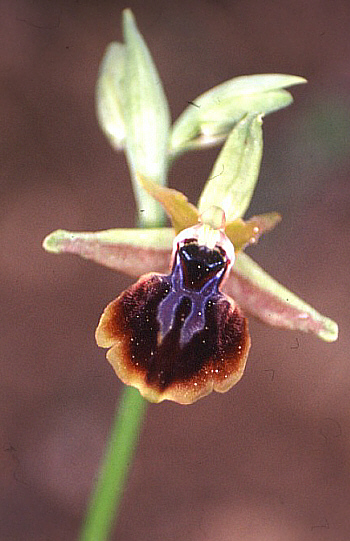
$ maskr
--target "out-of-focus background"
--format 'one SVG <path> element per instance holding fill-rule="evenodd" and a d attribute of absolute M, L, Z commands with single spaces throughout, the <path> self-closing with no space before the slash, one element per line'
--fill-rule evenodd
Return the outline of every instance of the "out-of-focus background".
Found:
<path fill-rule="evenodd" d="M 198 94 L 235 75 L 276 72 L 306 76 L 309 84 L 292 89 L 295 105 L 266 118 L 264 125 L 265 149 L 260 179 L 248 215 L 279 209 L 284 222 L 249 252 L 271 274 L 341 326 L 339 342 L 327 345 L 313 336 L 273 329 L 251 320 L 253 344 L 245 375 L 239 384 L 225 395 L 214 394 L 189 407 L 168 403 L 150 405 L 114 537 L 117 541 L 174 541 L 344 541 L 350 538 L 350 367 L 349 358 L 350 92 L 350 3 L 346 0 L 280 0 L 154 2 L 5 0 L 1 4 L 0 63 L 1 153 L 0 276 L 1 317 L 0 412 L 0 541 L 75 540 L 122 388 L 94 339 L 94 330 L 104 306 L 133 280 L 73 256 L 53 256 L 41 250 L 42 238 L 54 229 L 93 230 L 134 225 L 134 202 L 124 155 L 114 153 L 98 127 L 94 109 L 94 90 L 99 62 L 109 41 L 121 39 L 121 9 L 130 6 L 154 57 L 165 86 L 174 120 Z M 171 171 L 170 183 L 196 201 L 218 150 L 185 155 Z"/>

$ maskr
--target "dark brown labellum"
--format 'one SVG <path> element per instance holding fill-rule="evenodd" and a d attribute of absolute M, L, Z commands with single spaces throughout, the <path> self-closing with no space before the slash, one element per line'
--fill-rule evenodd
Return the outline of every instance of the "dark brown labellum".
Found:
<path fill-rule="evenodd" d="M 247 321 L 233 301 L 221 292 L 219 288 L 229 264 L 225 251 L 217 247 L 211 248 L 199 245 L 195 240 L 179 246 L 175 253 L 171 275 L 148 274 L 142 277 L 107 307 L 102 317 L 96 333 L 98 345 L 111 348 L 107 355 L 117 374 L 125 383 L 136 386 L 145 397 L 156 402 L 168 399 L 186 404 L 192 402 L 214 390 L 224 392 L 240 379 L 243 372 L 250 345 Z"/>

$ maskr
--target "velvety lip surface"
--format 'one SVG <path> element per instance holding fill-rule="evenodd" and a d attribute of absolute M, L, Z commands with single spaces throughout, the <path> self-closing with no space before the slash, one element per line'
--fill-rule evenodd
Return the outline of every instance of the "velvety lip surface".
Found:
<path fill-rule="evenodd" d="M 123 382 L 137 387 L 143 395 L 151 401 L 158 402 L 167 399 L 186 404 L 191 403 L 212 391 L 225 392 L 241 378 L 243 372 L 250 345 L 247 321 L 231 299 L 218 291 L 207 299 L 204 317 L 205 324 L 203 329 L 195 332 L 189 342 L 182 346 L 180 342 L 181 329 L 191 310 L 191 299 L 184 294 L 175 308 L 175 318 L 171 329 L 164 337 L 160 336 L 157 316 L 159 305 L 172 291 L 170 276 L 151 274 L 142 277 L 115 300 L 109 304 L 101 318 L 96 334 L 98 345 L 111 348 L 107 356 L 117 374 Z"/>

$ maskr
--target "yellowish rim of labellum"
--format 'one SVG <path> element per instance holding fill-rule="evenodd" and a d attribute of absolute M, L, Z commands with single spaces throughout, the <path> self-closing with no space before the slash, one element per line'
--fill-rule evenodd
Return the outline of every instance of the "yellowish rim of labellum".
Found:
<path fill-rule="evenodd" d="M 180 267 L 176 265 L 170 276 L 152 273 L 141 276 L 138 281 L 126 290 L 107 306 L 100 320 L 96 333 L 96 340 L 99 346 L 112 349 L 106 354 L 108 359 L 120 379 L 126 384 L 135 386 L 145 398 L 153 402 L 170 400 L 183 404 L 190 404 L 212 391 L 227 392 L 242 377 L 250 346 L 250 339 L 247 320 L 233 300 L 216 289 L 212 275 L 204 286 L 206 293 L 189 288 L 184 290 L 177 281 L 181 274 Z M 181 336 L 189 317 L 191 321 L 187 332 L 190 336 L 183 343 Z M 167 321 L 167 330 L 165 334 L 160 335 L 162 322 Z M 189 310 L 189 304 L 195 303 L 200 312 Z"/>

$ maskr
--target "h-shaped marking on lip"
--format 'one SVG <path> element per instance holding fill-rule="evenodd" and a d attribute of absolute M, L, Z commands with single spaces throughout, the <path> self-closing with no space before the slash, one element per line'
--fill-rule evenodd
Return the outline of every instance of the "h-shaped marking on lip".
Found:
<path fill-rule="evenodd" d="M 204 329 L 205 325 L 205 311 L 208 300 L 214 295 L 218 293 L 218 288 L 222 278 L 226 270 L 226 265 L 222 268 L 204 284 L 202 288 L 198 291 L 184 287 L 183 269 L 180 260 L 179 254 L 177 252 L 176 260 L 171 277 L 171 290 L 165 298 L 160 303 L 158 309 L 157 318 L 160 328 L 160 333 L 161 341 L 173 328 L 176 315 L 176 311 L 183 298 L 188 298 L 191 302 L 191 311 L 185 319 L 181 327 L 179 344 L 182 349 L 185 345 L 190 341 L 194 334 Z"/>

